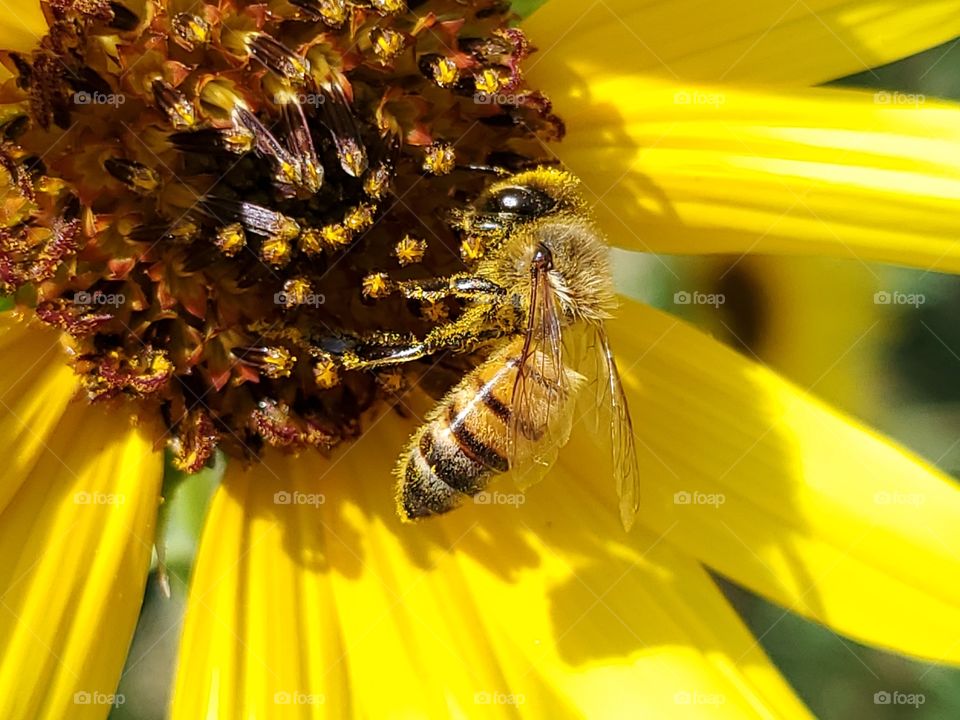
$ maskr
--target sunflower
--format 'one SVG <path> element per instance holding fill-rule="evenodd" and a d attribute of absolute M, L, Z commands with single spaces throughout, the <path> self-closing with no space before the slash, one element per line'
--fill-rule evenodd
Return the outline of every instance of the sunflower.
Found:
<path fill-rule="evenodd" d="M 577 432 L 548 479 L 525 493 L 410 526 L 395 517 L 390 469 L 422 408 L 407 371 L 349 372 L 335 363 L 323 330 L 412 333 L 458 309 L 410 307 L 381 292 L 398 271 L 443 274 L 472 249 L 459 246 L 445 213 L 485 182 L 463 164 L 561 161 L 582 179 L 586 197 L 614 244 L 628 251 L 836 255 L 951 271 L 960 269 L 955 201 L 960 194 L 960 110 L 928 99 L 804 88 L 944 42 L 960 31 L 956 3 L 922 3 L 900 9 L 872 0 L 788 2 L 548 2 L 517 29 L 501 3 L 308 1 L 264 5 L 91 2 L 19 5 L 0 35 L 5 65 L 0 276 L 16 307 L 0 319 L 2 435 L 11 449 L 0 493 L 0 709 L 9 718 L 106 717 L 137 619 L 154 541 L 166 445 L 178 467 L 195 472 L 220 448 L 234 457 L 211 504 L 191 577 L 171 717 L 646 716 L 809 717 L 716 586 L 707 568 L 849 638 L 935 662 L 960 662 L 958 492 L 949 480 L 925 463 L 673 316 L 625 298 L 610 332 L 634 415 L 643 476 L 642 509 L 629 535 L 620 526 L 615 494 L 592 445 Z"/>

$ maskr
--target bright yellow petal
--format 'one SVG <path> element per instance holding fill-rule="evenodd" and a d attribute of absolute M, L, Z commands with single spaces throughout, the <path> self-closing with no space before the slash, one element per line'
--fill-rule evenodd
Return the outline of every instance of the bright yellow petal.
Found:
<path fill-rule="evenodd" d="M 643 72 L 694 80 L 812 85 L 873 68 L 951 40 L 960 33 L 960 2 L 945 0 L 894 3 L 889 0 L 737 0 L 730 2 L 704 2 L 700 0 L 607 0 L 591 3 L 551 0 L 524 22 L 524 28 L 540 51 L 532 62 L 540 76 L 561 75 L 566 82 L 571 74 L 584 78 L 616 68 L 628 73 Z"/>
<path fill-rule="evenodd" d="M 686 87 L 634 77 L 606 77 L 591 85 L 589 94 L 561 96 L 558 110 L 569 126 L 568 136 L 556 149 L 563 161 L 583 179 L 587 194 L 613 242 L 633 249 L 669 253 L 727 253 L 812 254 L 895 263 L 947 271 L 960 271 L 960 212 L 960 109 L 928 100 L 921 106 L 907 106 L 905 96 L 886 95 L 887 105 L 868 93 L 816 90 L 787 94 Z"/>
<path fill-rule="evenodd" d="M 8 4 L 1 6 L 4 11 L 4 19 L 0 26 L 0 49 L 27 52 L 37 45 L 39 41 L 47 31 L 48 26 L 43 14 L 40 3 L 36 0 L 14 0 Z"/>
<path fill-rule="evenodd" d="M 808 717 L 701 567 L 676 551 L 669 539 L 640 530 L 626 537 L 617 516 L 578 473 L 550 478 L 518 508 L 505 504 L 469 505 L 443 519 L 402 526 L 394 515 L 391 467 L 411 428 L 391 415 L 331 463 L 312 456 L 268 458 L 268 466 L 229 474 L 213 501 L 195 567 L 182 641 L 173 708 L 173 720 L 224 717 L 516 717 L 699 717 L 706 707 L 714 717 Z"/>
<path fill-rule="evenodd" d="M 862 642 L 937 661 L 960 663 L 960 526 L 960 491 L 950 480 L 887 441 L 823 405 L 772 373 L 666 314 L 631 302 L 614 325 L 614 340 L 634 414 L 644 480 L 641 521 L 721 573 L 784 606 Z"/>
<path fill-rule="evenodd" d="M 0 567 L 0 717 L 15 719 L 103 718 L 107 717 L 137 619 L 150 558 L 163 462 L 142 432 L 129 429 L 124 414 L 68 400 L 76 391 L 76 380 L 68 366 L 56 332 L 17 325 L 5 314 L 0 331 L 2 433 L 6 448 L 0 496 L 0 555 L 6 559 Z"/>
<path fill-rule="evenodd" d="M 875 303 L 875 295 L 891 286 L 887 267 L 818 257 L 776 257 L 752 255 L 747 257 L 702 259 L 709 270 L 688 285 L 710 293 L 725 293 L 725 304 L 719 312 L 707 307 L 702 315 L 711 333 L 738 348 L 748 343 L 750 350 L 745 352 L 832 405 L 858 417 L 875 418 L 884 400 L 885 354 L 898 307 Z"/>

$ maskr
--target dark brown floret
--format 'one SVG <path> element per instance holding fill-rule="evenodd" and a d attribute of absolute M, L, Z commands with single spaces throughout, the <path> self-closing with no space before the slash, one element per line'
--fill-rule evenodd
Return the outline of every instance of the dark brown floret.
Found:
<path fill-rule="evenodd" d="M 0 60 L 16 76 L 0 87 L 0 181 L 9 188 L 0 201 L 0 290 L 76 341 L 75 367 L 91 400 L 130 396 L 155 407 L 165 419 L 175 464 L 188 472 L 201 468 L 218 445 L 237 455 L 254 455 L 265 443 L 295 450 L 309 446 L 326 450 L 359 433 L 362 415 L 380 401 L 392 402 L 425 366 L 353 371 L 343 362 L 370 340 L 421 335 L 459 308 L 443 305 L 413 307 L 388 292 L 396 281 L 442 275 L 464 269 L 457 230 L 450 220 L 458 206 L 481 190 L 488 177 L 465 168 L 500 163 L 505 158 L 531 164 L 543 158 L 542 143 L 563 134 L 546 98 L 525 85 L 521 63 L 532 50 L 504 2 L 428 0 L 409 10 L 398 0 L 300 0 L 259 3 L 225 0 L 217 4 L 159 3 L 146 18 L 110 0 L 57 0 L 49 5 L 50 32 L 31 54 L 0 53 Z"/>

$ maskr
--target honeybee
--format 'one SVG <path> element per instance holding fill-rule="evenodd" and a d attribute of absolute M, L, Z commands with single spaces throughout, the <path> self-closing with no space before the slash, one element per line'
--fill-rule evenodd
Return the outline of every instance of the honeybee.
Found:
<path fill-rule="evenodd" d="M 435 328 L 424 339 L 401 345 L 359 346 L 353 356 L 353 367 L 369 367 L 421 358 L 443 350 L 462 352 L 493 344 L 490 354 L 443 397 L 411 438 L 396 467 L 398 512 L 405 521 L 446 513 L 484 490 L 495 476 L 509 472 L 522 488 L 544 476 L 569 438 L 577 413 L 578 397 L 591 406 L 603 440 L 610 445 L 623 525 L 629 529 L 638 508 L 638 468 L 629 409 L 604 327 L 616 305 L 608 245 L 592 220 L 572 174 L 553 168 L 541 167 L 495 181 L 454 221 L 464 236 L 465 253 L 481 255 L 473 272 L 425 281 L 398 282 L 393 289 L 408 297 L 432 302 L 449 295 L 463 299 L 465 307 L 458 319 Z M 592 383 L 596 397 L 584 397 Z"/>

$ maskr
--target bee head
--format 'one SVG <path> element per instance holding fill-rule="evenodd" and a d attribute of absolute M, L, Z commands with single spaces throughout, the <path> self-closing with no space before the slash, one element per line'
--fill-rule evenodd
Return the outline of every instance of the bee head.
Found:
<path fill-rule="evenodd" d="M 456 219 L 457 226 L 468 235 L 502 237 L 515 227 L 563 212 L 583 210 L 584 203 L 578 192 L 578 181 L 569 173 L 552 167 L 539 167 L 535 169 L 509 176 L 492 184 L 465 210 L 459 213 Z"/>

